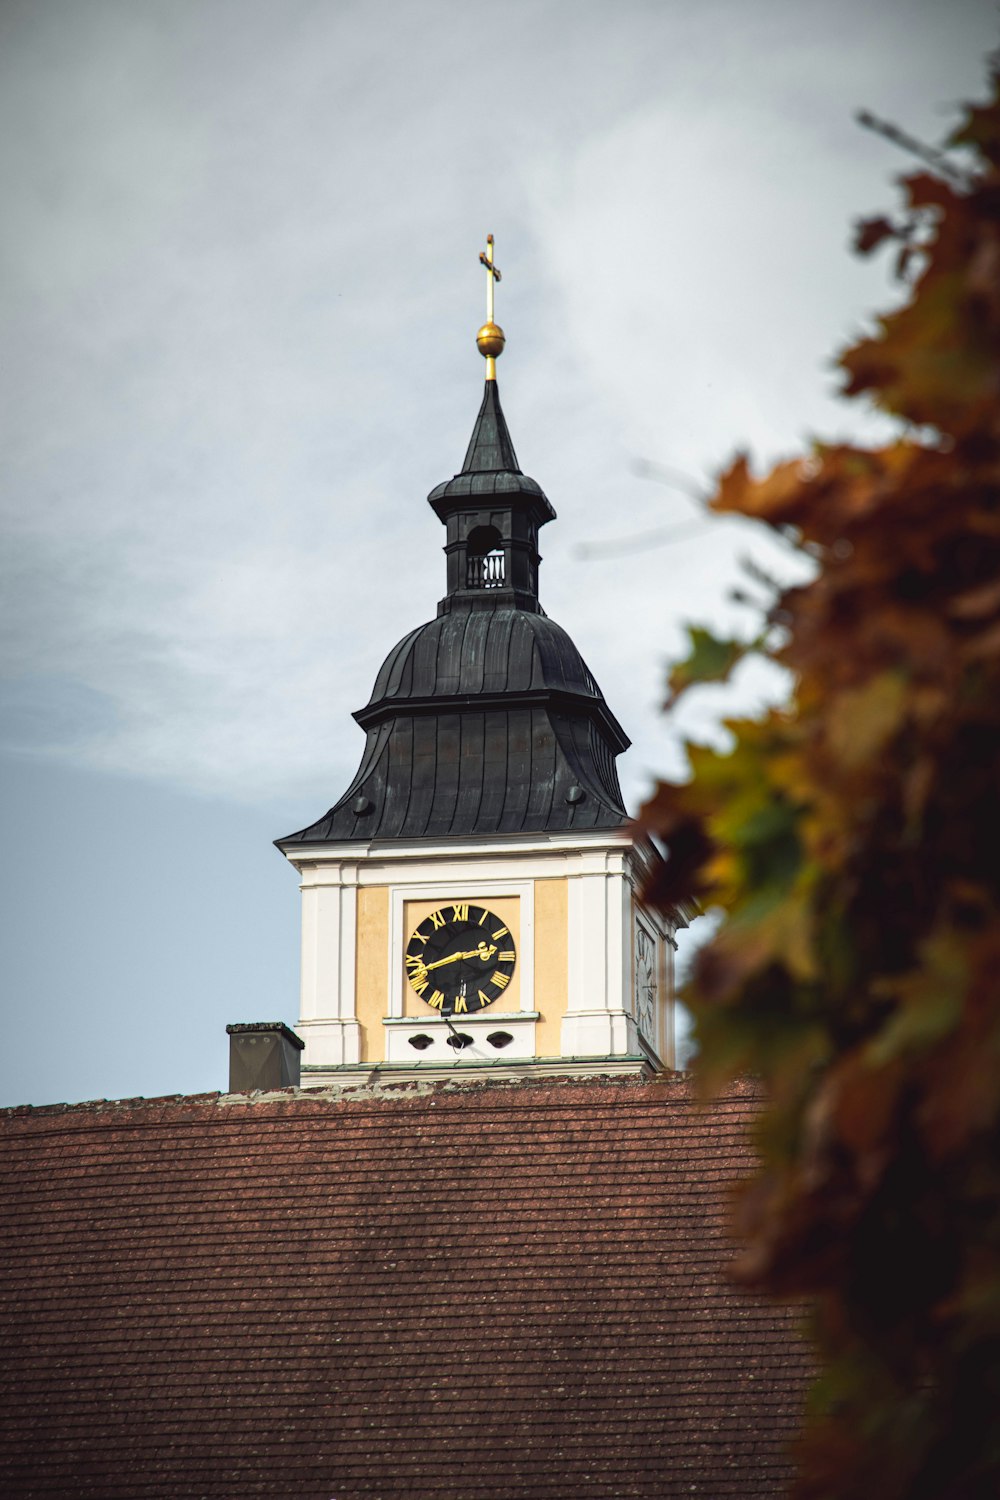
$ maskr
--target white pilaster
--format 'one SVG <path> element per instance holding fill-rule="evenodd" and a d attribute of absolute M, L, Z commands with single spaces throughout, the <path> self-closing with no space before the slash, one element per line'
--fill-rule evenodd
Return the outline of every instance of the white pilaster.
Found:
<path fill-rule="evenodd" d="M 622 1056 L 639 1054 L 637 1026 L 629 1012 L 631 989 L 630 884 L 626 874 L 626 849 L 620 842 L 612 848 L 581 853 L 578 869 L 571 871 L 568 888 L 568 1006 L 561 1026 L 561 1050 L 565 1056 Z"/>
<path fill-rule="evenodd" d="M 302 963 L 299 1031 L 305 1044 L 303 1066 L 356 1064 L 360 1058 L 360 1031 L 356 1016 L 355 965 L 357 905 L 357 864 L 353 861 L 314 865 L 302 870 Z"/>

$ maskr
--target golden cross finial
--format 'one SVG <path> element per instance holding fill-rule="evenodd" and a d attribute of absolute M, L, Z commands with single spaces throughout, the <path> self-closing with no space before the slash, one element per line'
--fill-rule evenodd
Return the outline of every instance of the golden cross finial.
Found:
<path fill-rule="evenodd" d="M 502 352 L 505 342 L 505 337 L 502 330 L 494 321 L 494 284 L 502 279 L 500 270 L 494 265 L 493 258 L 494 236 L 488 233 L 486 252 L 480 252 L 479 261 L 486 268 L 487 282 L 487 321 L 480 329 L 476 337 L 477 346 L 487 362 L 486 380 L 496 380 L 496 359 Z"/>
<path fill-rule="evenodd" d="M 487 250 L 479 255 L 480 263 L 486 268 L 487 276 L 487 322 L 493 323 L 494 319 L 494 284 L 503 279 L 499 268 L 494 265 L 493 258 L 494 235 L 487 234 Z"/>

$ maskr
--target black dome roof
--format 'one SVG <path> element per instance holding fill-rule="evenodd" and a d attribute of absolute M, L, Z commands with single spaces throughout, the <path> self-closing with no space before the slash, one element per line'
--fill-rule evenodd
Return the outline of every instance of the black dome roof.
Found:
<path fill-rule="evenodd" d="M 362 764 L 348 790 L 321 820 L 279 842 L 279 847 L 304 843 L 383 839 L 440 838 L 618 828 L 626 822 L 614 759 L 629 743 L 569 635 L 543 612 L 537 598 L 537 530 L 556 514 L 538 485 L 519 470 L 494 383 L 489 380 L 462 472 L 430 493 L 430 503 L 448 529 L 448 592 L 435 619 L 414 630 L 395 646 L 380 668 L 369 704 L 353 716 L 368 734 Z M 497 537 L 503 559 L 493 571 L 484 568 L 471 543 L 483 529 Z"/>
<path fill-rule="evenodd" d="M 406 636 L 390 652 L 378 674 L 369 704 L 354 716 L 366 725 L 381 708 L 406 700 L 555 690 L 582 695 L 603 704 L 599 687 L 566 631 L 545 615 L 503 606 L 494 610 L 447 613 L 419 627 Z"/>
<path fill-rule="evenodd" d="M 324 817 L 281 844 L 384 838 L 459 837 L 621 827 L 627 820 L 613 761 L 629 742 L 606 705 L 595 680 L 566 632 L 548 617 L 511 608 L 446 614 L 416 629 L 395 646 L 380 669 L 370 703 L 355 715 L 369 737 L 359 772 L 343 797 Z"/>

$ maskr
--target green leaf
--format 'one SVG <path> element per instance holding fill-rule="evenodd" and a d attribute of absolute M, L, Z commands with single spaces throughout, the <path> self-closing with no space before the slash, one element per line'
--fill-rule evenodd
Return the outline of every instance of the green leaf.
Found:
<path fill-rule="evenodd" d="M 731 639 L 721 639 L 704 627 L 693 626 L 688 628 L 690 651 L 686 659 L 673 666 L 668 681 L 669 694 L 667 707 L 671 705 L 683 691 L 696 684 L 724 682 L 747 653 L 755 649 L 756 643 L 746 643 Z"/>

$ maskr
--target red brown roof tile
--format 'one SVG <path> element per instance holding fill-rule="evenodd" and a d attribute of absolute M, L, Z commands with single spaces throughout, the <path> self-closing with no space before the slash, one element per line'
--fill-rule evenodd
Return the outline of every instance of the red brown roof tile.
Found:
<path fill-rule="evenodd" d="M 0 1491 L 6 1497 L 97 1497 L 101 1500 L 272 1497 L 290 1500 L 430 1500 L 659 1500 L 695 1496 L 745 1500 L 780 1495 L 808 1364 L 790 1313 L 744 1296 L 725 1280 L 725 1185 L 751 1164 L 747 1130 L 756 1106 L 749 1084 L 702 1111 L 682 1079 L 650 1083 L 556 1082 L 181 1099 L 3 1111 L 0 1328 L 3 1425 Z"/>

